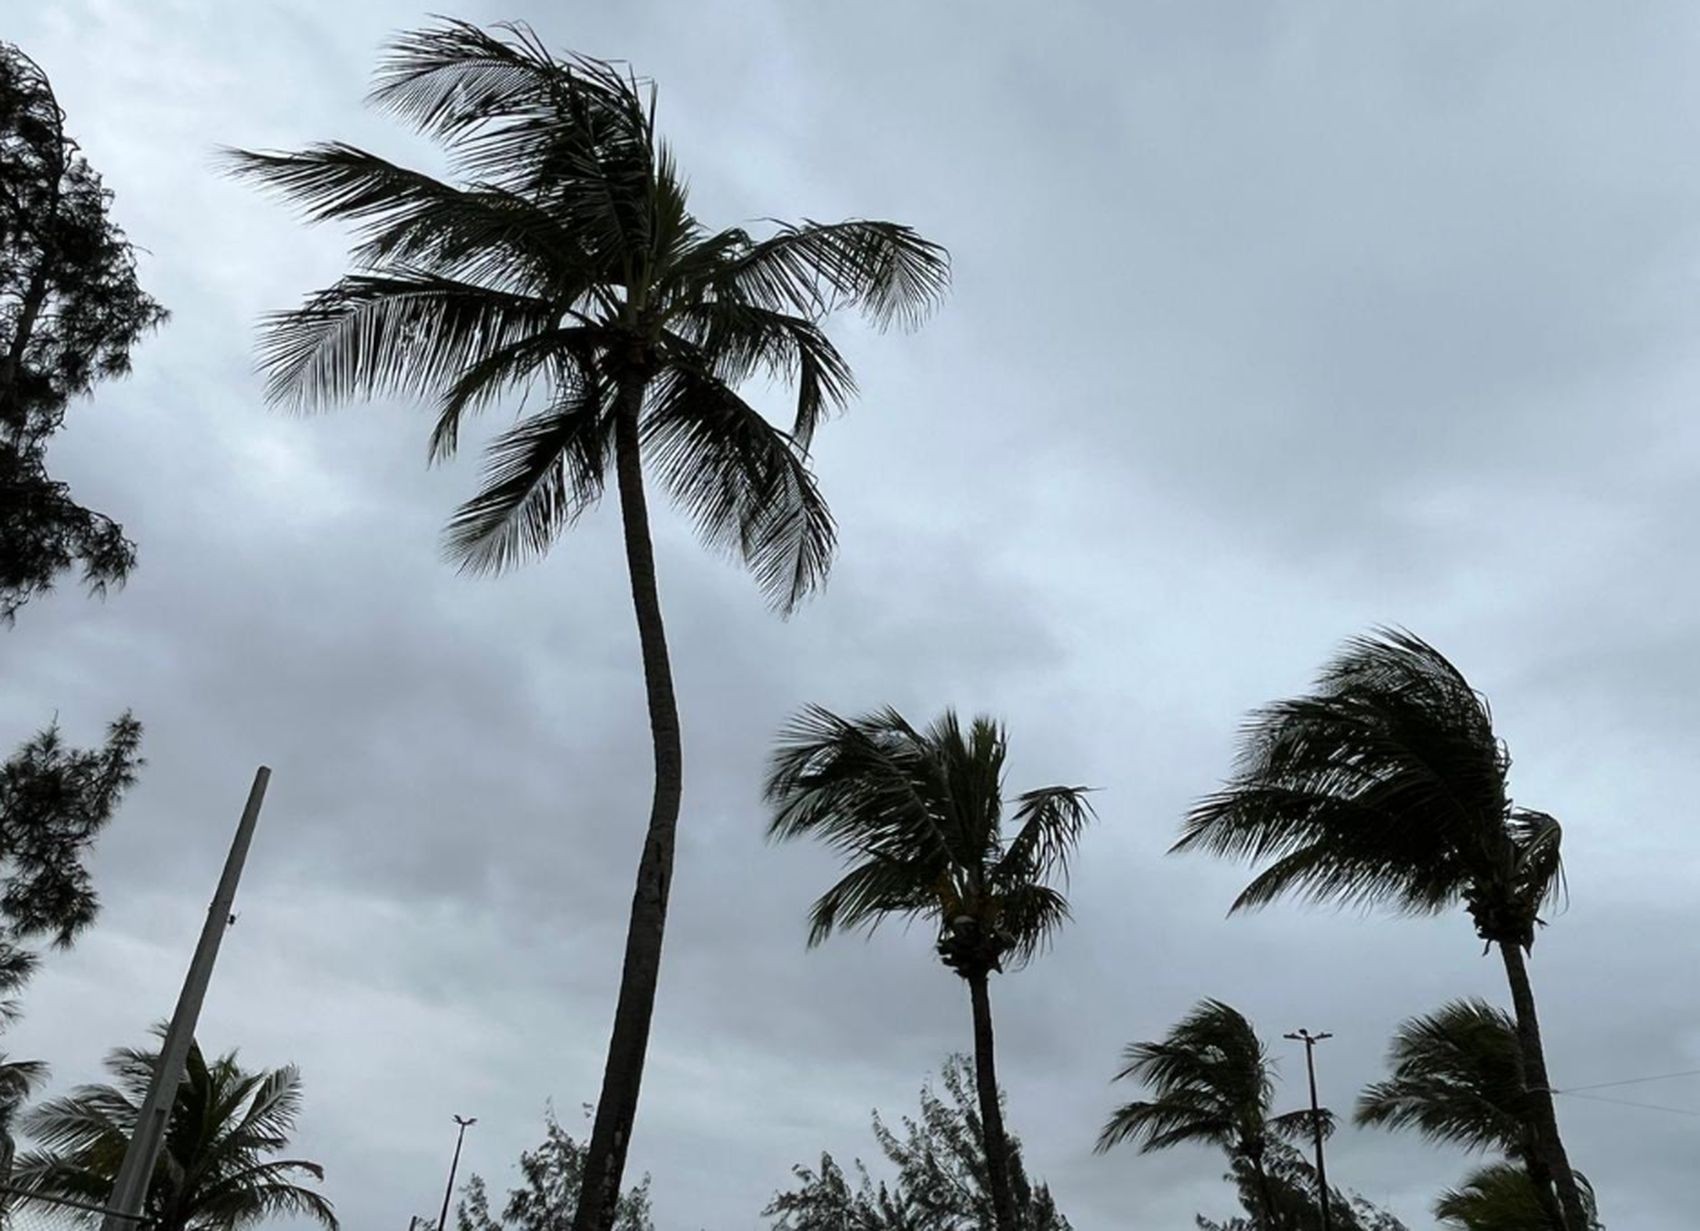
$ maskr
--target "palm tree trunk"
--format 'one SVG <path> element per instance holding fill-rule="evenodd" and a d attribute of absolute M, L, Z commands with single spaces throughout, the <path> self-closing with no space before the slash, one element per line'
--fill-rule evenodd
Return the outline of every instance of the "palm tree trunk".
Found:
<path fill-rule="evenodd" d="M 1251 1160 L 1255 1189 L 1261 1210 L 1255 1212 L 1252 1222 L 1257 1231 L 1279 1231 L 1272 1190 L 1261 1152 L 1253 1155 Z"/>
<path fill-rule="evenodd" d="M 988 986 L 988 971 L 978 970 L 964 975 L 970 987 L 974 1033 L 976 1078 L 986 1156 L 988 1185 L 991 1191 L 995 1231 L 1016 1231 L 1017 1223 L 1009 1173 L 1009 1150 L 1002 1118 L 994 1055 L 994 1041 Z"/>
<path fill-rule="evenodd" d="M 611 1231 L 636 1113 L 657 987 L 682 790 L 682 754 L 680 725 L 659 599 L 641 467 L 638 418 L 644 391 L 643 383 L 628 381 L 620 391 L 615 424 L 615 465 L 631 590 L 638 628 L 654 756 L 655 776 L 651 811 L 631 909 L 620 987 L 604 1076 L 586 1158 L 583 1185 L 573 1223 L 573 1231 Z"/>
<path fill-rule="evenodd" d="M 1577 1182 L 1559 1135 L 1535 1003 L 1522 948 L 1516 941 L 1501 941 L 1499 945 L 1512 996 L 1536 1149 L 1534 1155 L 1544 1164 L 1557 1195 L 1566 1231 L 1587 1231 L 1589 1222 Z"/>

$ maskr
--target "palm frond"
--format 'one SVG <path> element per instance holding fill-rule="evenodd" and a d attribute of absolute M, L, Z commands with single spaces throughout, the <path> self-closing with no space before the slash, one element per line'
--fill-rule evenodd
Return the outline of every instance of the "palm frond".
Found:
<path fill-rule="evenodd" d="M 1514 1021 L 1508 1013 L 1480 1000 L 1453 1001 L 1433 1013 L 1410 1019 L 1399 1026 L 1389 1050 L 1390 1076 L 1363 1089 L 1354 1115 L 1357 1124 L 1398 1130 L 1409 1129 L 1434 1142 L 1521 1155 L 1529 1145 L 1528 1106 L 1521 1052 Z"/>
<path fill-rule="evenodd" d="M 821 420 L 845 406 L 857 391 L 848 363 L 816 322 L 803 316 L 728 299 L 694 303 L 676 310 L 669 323 L 686 356 L 711 356 L 716 377 L 733 389 L 752 376 L 761 374 L 796 387 L 797 397 L 791 436 L 799 448 L 806 451 Z"/>
<path fill-rule="evenodd" d="M 834 522 L 801 449 L 716 377 L 676 368 L 665 375 L 644 425 L 644 440 L 651 461 L 678 504 L 692 517 L 705 542 L 739 556 L 775 607 L 786 614 L 823 583 L 837 542 Z"/>
<path fill-rule="evenodd" d="M 801 225 L 780 224 L 776 235 L 753 245 L 742 257 L 728 264 L 720 278 L 740 297 L 761 305 L 814 318 L 841 307 L 859 308 L 880 328 L 896 324 L 913 328 L 941 302 L 951 280 L 947 251 L 905 226 L 882 221 L 852 220 L 829 225 L 807 220 Z"/>
<path fill-rule="evenodd" d="M 446 532 L 446 554 L 471 571 L 495 571 L 546 551 L 563 529 L 572 523 L 601 496 L 611 444 L 611 392 L 605 381 L 591 379 L 576 384 L 562 379 L 560 399 L 548 410 L 529 417 L 494 440 L 486 450 L 486 464 L 480 491 L 456 510 Z"/>
<path fill-rule="evenodd" d="M 1086 827 L 1096 817 L 1087 795 L 1091 788 L 1076 786 L 1051 786 L 1025 792 L 1017 797 L 1014 818 L 1019 830 L 1006 849 L 994 873 L 996 879 L 1026 879 L 1047 877 L 1054 872 L 1066 879 L 1068 862 Z"/>
<path fill-rule="evenodd" d="M 354 224 L 359 242 L 352 255 L 356 266 L 376 273 L 397 264 L 517 293 L 542 295 L 559 304 L 571 304 L 595 292 L 595 273 L 572 234 L 535 201 L 493 185 L 454 186 L 345 143 L 320 143 L 298 152 L 225 150 L 220 160 L 230 175 L 253 182 L 298 205 L 308 222 L 342 221 Z"/>
<path fill-rule="evenodd" d="M 309 298 L 301 308 L 268 316 L 263 326 L 259 354 L 269 400 L 303 409 L 316 409 L 343 400 L 409 393 L 428 397 L 445 391 L 477 360 L 556 327 L 558 313 L 546 302 L 420 271 L 398 270 L 381 275 L 351 275 Z"/>

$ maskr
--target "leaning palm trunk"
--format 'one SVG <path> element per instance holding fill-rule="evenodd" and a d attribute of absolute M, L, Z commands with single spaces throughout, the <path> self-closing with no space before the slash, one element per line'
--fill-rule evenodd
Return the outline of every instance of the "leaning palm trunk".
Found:
<path fill-rule="evenodd" d="M 1534 998 L 1522 948 L 1516 942 L 1501 942 L 1499 946 L 1511 991 L 1526 1080 L 1529 1114 L 1535 1142 L 1530 1158 L 1531 1176 L 1540 1195 L 1555 1189 L 1566 1231 L 1585 1231 L 1591 1224 L 1581 1192 L 1559 1135 Z"/>
<path fill-rule="evenodd" d="M 975 1048 L 976 1078 L 986 1157 L 988 1188 L 992 1197 L 994 1220 L 997 1231 L 1016 1231 L 1016 1217 L 1008 1164 L 1009 1152 L 1001 1111 L 995 1064 L 995 1050 L 987 972 L 981 971 L 966 976 L 971 995 Z"/>
<path fill-rule="evenodd" d="M 606 1065 L 584 1169 L 583 1189 L 575 1212 L 574 1231 L 601 1231 L 613 1224 L 638 1102 L 658 981 L 682 792 L 682 740 L 656 577 L 640 457 L 639 414 L 644 393 L 643 384 L 633 382 L 622 388 L 615 427 L 615 465 L 630 583 L 639 636 L 652 741 L 655 775 L 651 810 L 632 903 L 619 992 Z"/>

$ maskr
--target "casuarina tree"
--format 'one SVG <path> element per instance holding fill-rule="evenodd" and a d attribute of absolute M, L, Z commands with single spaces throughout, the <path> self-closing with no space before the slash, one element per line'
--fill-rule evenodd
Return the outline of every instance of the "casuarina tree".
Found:
<path fill-rule="evenodd" d="M 797 716 L 780 736 L 765 791 L 774 812 L 768 835 L 775 839 L 814 837 L 841 853 L 850 868 L 812 907 L 809 941 L 812 946 L 840 929 L 872 929 L 887 917 L 924 918 L 936 927 L 938 956 L 968 985 L 973 1019 L 975 1068 L 995 1228 L 1014 1231 L 1018 1226 L 996 1070 L 989 984 L 991 974 L 1020 967 L 1039 952 L 1068 918 L 1067 900 L 1048 880 L 1066 875 L 1067 862 L 1092 814 L 1084 787 L 1050 785 L 1004 799 L 1005 731 L 999 723 L 981 716 L 965 726 L 950 710 L 925 729 L 916 729 L 892 708 L 850 720 L 815 706 Z M 1006 803 L 1012 805 L 1013 832 L 1005 832 Z"/>
<path fill-rule="evenodd" d="M 127 373 L 133 346 L 165 318 L 165 312 L 137 283 L 134 249 L 111 218 L 112 197 L 65 128 L 65 116 L 43 71 L 17 47 L 0 41 L 0 620 L 10 622 L 25 603 L 50 589 L 61 572 L 80 567 L 84 581 L 96 592 L 124 579 L 135 562 L 134 548 L 113 519 L 79 505 L 46 467 L 47 443 L 63 424 L 70 403 L 101 380 Z"/>
<path fill-rule="evenodd" d="M 1204 799 L 1192 810 L 1175 850 L 1202 850 L 1265 865 L 1232 906 L 1235 910 L 1258 907 L 1286 894 L 1426 915 L 1464 906 L 1480 938 L 1500 954 L 1512 996 L 1538 1189 L 1554 1192 L 1568 1231 L 1587 1228 L 1589 1213 L 1559 1135 L 1527 960 L 1545 906 L 1562 891 L 1561 828 L 1552 816 L 1515 805 L 1508 788 L 1509 754 L 1495 732 L 1487 702 L 1437 649 L 1407 632 L 1386 631 L 1352 641 L 1323 672 L 1313 693 L 1272 705 L 1255 715 L 1246 731 L 1235 773 L 1224 789 Z"/>

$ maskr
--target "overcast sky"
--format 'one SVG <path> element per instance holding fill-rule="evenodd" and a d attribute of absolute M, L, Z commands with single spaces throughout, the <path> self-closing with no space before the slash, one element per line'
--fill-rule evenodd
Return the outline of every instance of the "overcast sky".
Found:
<path fill-rule="evenodd" d="M 970 1046 L 968 999 L 917 931 L 804 949 L 804 912 L 833 869 L 821 852 L 764 847 L 757 783 L 771 733 L 797 705 L 989 710 L 1010 724 L 1013 787 L 1079 781 L 1102 788 L 1073 888 L 1076 921 L 1046 958 L 993 989 L 1010 1120 L 1078 1231 L 1180 1228 L 1233 1207 L 1212 1152 L 1092 1155 L 1122 1044 L 1159 1034 L 1204 995 L 1235 1003 L 1276 1043 L 1296 1106 L 1303 1062 L 1278 1035 L 1320 1029 L 1323 1100 L 1347 1108 L 1401 1019 L 1466 993 L 1506 998 L 1463 913 L 1422 923 L 1285 906 L 1225 920 L 1243 868 L 1162 857 L 1187 803 L 1219 782 L 1246 709 L 1302 688 L 1343 638 L 1378 622 L 1402 622 L 1443 648 L 1493 701 L 1519 801 L 1563 819 L 1573 905 L 1539 939 L 1532 967 L 1558 1087 L 1700 1068 L 1693 767 L 1700 726 L 1694 539 L 1700 484 L 1700 9 L 1687 1 L 954 3 L 459 3 L 457 16 L 530 19 L 550 45 L 628 60 L 660 83 L 660 116 L 708 225 L 864 215 L 908 222 L 952 249 L 957 283 L 945 310 L 915 336 L 840 328 L 864 395 L 816 444 L 844 547 L 829 589 L 788 623 L 769 615 L 753 582 L 661 514 L 657 554 L 685 721 L 687 784 L 671 929 L 632 1168 L 653 1173 L 659 1231 L 750 1229 L 793 1163 L 870 1153 L 869 1109 L 901 1114 L 947 1053 Z M 597 1090 L 651 776 L 636 647 L 612 509 L 587 518 L 545 561 L 495 581 L 461 578 L 437 557 L 439 525 L 475 482 L 476 456 L 428 471 L 425 408 L 398 403 L 298 420 L 266 410 L 252 366 L 253 322 L 340 273 L 346 242 L 213 173 L 213 148 L 344 139 L 434 168 L 433 151 L 360 103 L 382 43 L 425 13 L 395 3 L 19 0 L 0 29 L 43 65 L 173 321 L 137 352 L 135 376 L 77 407 L 52 462 L 82 500 L 121 519 L 142 552 L 134 582 L 101 604 L 67 586 L 0 635 L 0 745 L 12 746 L 54 714 L 83 743 L 127 705 L 145 721 L 148 767 L 97 858 L 106 912 L 73 953 L 51 957 L 5 1050 L 51 1061 L 58 1087 L 97 1077 L 100 1057 L 168 1013 L 254 766 L 276 771 L 201 1030 L 203 1045 L 305 1073 L 300 1153 L 322 1161 L 345 1227 L 398 1229 L 438 1205 L 457 1113 L 477 1116 L 463 1164 L 504 1188 L 551 1100 L 571 1126 Z M 1566 1140 L 1616 1228 L 1677 1231 L 1700 1209 L 1700 1118 L 1571 1098 L 1558 1103 Z M 1341 1132 L 1328 1171 L 1423 1229 L 1430 1200 L 1472 1160 L 1388 1134 Z M 1700 1112 L 1700 1078 L 1601 1092 Z"/>

